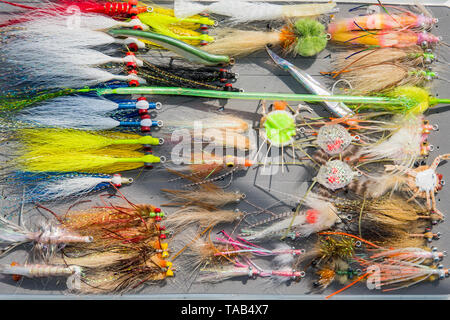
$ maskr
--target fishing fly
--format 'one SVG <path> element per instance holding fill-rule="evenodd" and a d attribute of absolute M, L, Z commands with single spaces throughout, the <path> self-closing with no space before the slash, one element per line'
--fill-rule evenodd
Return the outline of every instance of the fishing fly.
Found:
<path fill-rule="evenodd" d="M 176 16 L 181 18 L 191 16 L 198 13 L 207 12 L 230 17 L 231 23 L 242 23 L 254 21 L 309 17 L 314 17 L 331 12 L 335 8 L 336 4 L 332 2 L 323 4 L 280 5 L 264 3 L 255 3 L 245 0 L 217 1 L 209 5 L 204 5 L 185 0 L 174 0 L 174 12 Z"/>

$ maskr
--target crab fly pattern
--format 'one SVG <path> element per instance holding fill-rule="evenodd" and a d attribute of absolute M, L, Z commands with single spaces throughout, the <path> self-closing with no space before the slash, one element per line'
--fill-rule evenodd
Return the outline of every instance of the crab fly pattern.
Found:
<path fill-rule="evenodd" d="M 435 194 L 442 189 L 444 183 L 442 174 L 438 174 L 436 170 L 442 160 L 446 160 L 450 158 L 450 154 L 444 154 L 436 157 L 430 166 L 427 165 L 423 165 L 413 169 L 407 167 L 395 165 L 386 165 L 385 168 L 386 171 L 398 170 L 403 173 L 405 179 L 403 185 L 404 189 L 408 190 L 413 194 L 408 201 L 411 201 L 417 198 L 425 198 L 427 209 L 434 213 L 438 214 L 443 220 L 444 215 L 437 207 Z"/>
<path fill-rule="evenodd" d="M 353 171 L 351 167 L 346 163 L 340 160 L 329 160 L 326 164 L 321 166 L 318 173 L 316 177 L 316 181 L 327 189 L 334 191 L 341 189 L 349 185 L 352 181 L 354 177 L 362 175 L 360 174 L 362 173 Z"/>
<path fill-rule="evenodd" d="M 269 149 L 262 163 L 266 165 L 268 155 L 272 147 L 281 148 L 282 156 L 282 165 L 284 162 L 284 150 L 292 149 L 293 164 L 295 162 L 296 154 L 296 150 L 300 150 L 307 158 L 306 149 L 312 147 L 323 150 L 330 157 L 342 153 L 353 142 L 359 141 L 360 136 L 350 134 L 346 128 L 340 124 L 328 123 L 323 125 L 317 130 L 313 129 L 311 125 L 307 123 L 305 119 L 300 113 L 301 110 L 312 111 L 309 107 L 301 105 L 298 106 L 297 110 L 293 110 L 286 102 L 280 101 L 275 102 L 270 108 L 267 108 L 264 100 L 262 106 L 263 115 L 261 119 L 259 129 L 260 135 L 263 140 L 257 154 L 255 156 L 256 159 L 266 143 Z M 300 160 L 305 158 L 297 156 Z M 312 135 L 317 137 L 307 137 Z M 310 130 L 305 128 L 311 128 Z"/>
<path fill-rule="evenodd" d="M 318 132 L 316 142 L 319 147 L 330 155 L 335 155 L 340 153 L 344 150 L 350 145 L 353 140 L 358 140 L 358 137 L 352 137 L 346 129 L 342 126 L 338 124 L 329 124 L 321 127 Z"/>
<path fill-rule="evenodd" d="M 264 139 L 264 144 L 267 140 L 270 148 L 272 145 L 281 146 L 288 146 L 292 148 L 292 155 L 295 161 L 296 155 L 296 150 L 300 150 L 304 155 L 301 159 L 310 159 L 314 165 L 319 167 L 317 175 L 313 180 L 318 183 L 327 190 L 336 191 L 347 187 L 354 179 L 364 174 L 355 164 L 362 161 L 361 152 L 361 147 L 370 146 L 368 142 L 362 140 L 358 131 L 366 129 L 361 121 L 365 121 L 357 118 L 333 119 L 328 122 L 321 120 L 310 120 L 300 115 L 299 110 L 306 107 L 300 105 L 296 112 L 287 111 L 288 106 L 284 101 L 273 104 L 273 110 L 268 113 L 263 103 L 263 115 L 260 126 L 261 134 Z M 316 148 L 315 152 L 309 155 L 308 148 Z M 366 141 L 373 141 L 375 138 L 367 138 Z M 301 165 L 305 162 L 292 162 Z M 376 128 L 375 133 L 382 128 Z M 350 129 L 357 132 L 350 133 Z M 263 164 L 268 163 L 265 158 Z M 342 124 L 351 124 L 346 127 Z M 280 163 L 284 165 L 284 160 Z"/>

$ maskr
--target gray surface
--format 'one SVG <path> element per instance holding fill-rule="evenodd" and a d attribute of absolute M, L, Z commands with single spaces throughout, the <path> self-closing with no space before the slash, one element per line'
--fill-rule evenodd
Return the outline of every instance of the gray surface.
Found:
<path fill-rule="evenodd" d="M 321 295 L 306 295 L 310 289 L 310 275 L 299 283 L 278 285 L 263 279 L 252 280 L 246 279 L 229 280 L 216 285 L 194 285 L 186 292 L 183 275 L 179 274 L 163 286 L 147 286 L 140 291 L 138 296 L 146 298 L 202 298 L 233 299 L 246 298 L 253 299 L 273 297 L 282 299 L 301 298 L 320 298 L 339 289 L 341 285 L 332 285 Z M 286 192 L 301 198 L 310 183 L 312 172 L 300 167 L 291 167 L 284 172 L 271 176 L 262 176 L 260 171 L 253 169 L 237 174 L 228 190 L 239 190 L 245 193 L 249 202 L 266 208 L 284 199 L 284 204 L 270 210 L 280 212 L 291 209 L 295 203 L 276 191 Z M 265 92 L 306 93 L 302 87 L 286 73 L 275 67 L 264 51 L 239 60 L 232 70 L 241 74 L 235 85 L 248 91 Z M 257 113 L 258 101 L 224 101 L 179 97 L 160 97 L 154 100 L 164 103 L 163 111 L 158 114 L 158 119 L 167 120 L 177 117 L 189 119 L 199 118 L 224 106 L 226 111 L 240 116 L 251 124 L 260 119 Z M 136 179 L 136 183 L 121 190 L 128 199 L 136 203 L 150 203 L 157 205 L 167 202 L 158 190 L 165 187 L 177 188 L 181 185 L 168 182 L 171 177 L 163 168 L 157 166 L 151 171 L 126 173 Z M 450 280 L 423 283 L 410 288 L 382 294 L 377 291 L 369 291 L 363 282 L 340 294 L 337 298 L 386 298 L 400 295 L 404 298 L 426 299 L 431 298 L 441 299 L 447 297 L 450 292 Z M 46 281 L 26 279 L 19 283 L 14 282 L 7 276 L 0 281 L 0 297 L 21 299 L 25 297 L 40 298 L 49 298 L 76 297 L 65 292 L 65 285 L 54 280 Z M 442 106 L 428 112 L 428 117 L 432 123 L 439 123 L 439 131 L 431 135 L 430 141 L 435 147 L 435 151 L 431 153 L 429 163 L 437 154 L 450 152 L 450 142 L 448 138 L 450 127 L 447 123 L 450 116 L 447 106 Z M 320 71 L 328 70 L 334 54 L 326 50 L 315 59 L 287 58 L 301 68 L 318 77 Z M 449 24 L 447 8 L 432 8 L 433 13 L 439 18 L 439 24 L 433 32 L 444 37 L 443 41 L 449 43 Z M 448 221 L 435 227 L 433 231 L 439 231 L 444 235 L 433 244 L 443 250 L 449 249 L 450 237 L 448 230 Z M 449 97 L 450 93 L 447 89 L 448 83 L 441 80 L 435 80 L 432 92 L 443 97 Z M 438 194 L 439 207 L 444 213 L 450 202 L 449 185 Z M 23 261 L 27 252 L 22 249 L 6 257 L 0 262 Z M 448 59 L 447 47 L 441 45 L 436 51 L 440 60 Z M 438 170 L 446 179 L 450 174 L 450 163 L 443 163 Z M 153 153 L 166 156 L 171 145 L 167 143 L 162 149 L 155 148 Z M 443 64 L 436 63 L 435 68 L 444 77 L 449 78 Z M 240 203 L 238 209 L 251 212 L 258 210 L 245 203 Z M 308 249 L 308 240 L 299 240 L 295 242 L 296 247 Z M 348 15 L 347 10 L 350 6 L 339 4 L 341 11 L 339 16 Z M 328 115 L 321 107 L 314 106 L 315 111 L 322 115 Z M 67 205 L 51 207 L 57 212 L 63 212 Z M 98 196 L 91 196 L 93 202 L 98 202 Z M 250 219 L 259 219 L 265 215 L 261 214 Z M 6 6 L 0 4 L 0 12 Z M 258 189 L 255 184 L 264 187 Z M 167 138 L 167 133 L 161 132 Z M 169 214 L 174 210 L 168 209 Z M 228 180 L 219 183 L 225 184 Z M 444 265 L 449 262 L 444 260 Z M 312 237 L 309 242 L 316 238 Z"/>

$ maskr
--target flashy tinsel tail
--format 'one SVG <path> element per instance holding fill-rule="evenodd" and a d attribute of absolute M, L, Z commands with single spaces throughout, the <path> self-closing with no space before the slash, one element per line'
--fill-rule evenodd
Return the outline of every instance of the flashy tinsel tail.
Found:
<path fill-rule="evenodd" d="M 35 92 L 22 93 L 18 92 L 4 92 L 0 97 L 0 113 L 9 112 L 19 111 L 27 107 L 40 102 L 44 102 L 51 99 L 76 93 L 77 90 L 68 88 L 63 89 L 55 90 L 47 90 Z"/>

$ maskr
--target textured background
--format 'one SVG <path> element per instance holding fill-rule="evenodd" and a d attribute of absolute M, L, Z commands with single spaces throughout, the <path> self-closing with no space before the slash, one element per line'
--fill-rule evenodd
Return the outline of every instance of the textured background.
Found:
<path fill-rule="evenodd" d="M 310 276 L 298 283 L 285 284 L 279 285 L 263 279 L 252 280 L 246 279 L 231 280 L 215 285 L 204 285 L 194 284 L 187 290 L 186 274 L 179 272 L 173 280 L 163 285 L 146 286 L 136 294 L 120 297 L 110 296 L 106 298 L 136 298 L 167 299 L 174 298 L 259 299 L 268 298 L 291 299 L 320 299 L 324 296 L 339 289 L 340 285 L 332 285 L 322 294 L 310 294 Z M 248 202 L 270 210 L 276 213 L 291 209 L 295 204 L 292 198 L 276 192 L 278 191 L 301 197 L 309 186 L 313 174 L 312 170 L 301 167 L 290 166 L 283 172 L 278 172 L 273 175 L 262 175 L 260 169 L 250 169 L 235 175 L 229 190 L 238 190 L 246 194 Z M 238 60 L 232 70 L 241 76 L 234 85 L 249 92 L 307 93 L 290 75 L 275 66 L 265 52 L 259 52 L 248 57 Z M 228 112 L 239 116 L 251 123 L 259 122 L 258 101 L 223 101 L 182 97 L 155 97 L 154 101 L 161 101 L 164 105 L 157 118 L 161 120 L 202 118 L 212 111 L 219 111 L 223 108 Z M 158 190 L 165 187 L 180 188 L 179 184 L 167 181 L 172 177 L 160 166 L 155 166 L 154 170 L 129 172 L 125 175 L 135 178 L 134 185 L 120 189 L 128 199 L 135 203 L 150 203 L 158 205 L 168 202 Z M 0 283 L 0 297 L 17 299 L 24 298 L 46 299 L 51 298 L 78 297 L 65 293 L 65 281 L 25 279 L 17 284 L 8 276 L 4 276 Z M 388 293 L 368 290 L 363 282 L 336 296 L 337 299 L 350 298 L 380 298 L 405 297 L 421 299 L 447 298 L 450 291 L 450 280 L 427 282 L 413 287 Z M 427 113 L 429 121 L 439 124 L 439 130 L 431 135 L 429 140 L 436 150 L 430 154 L 429 164 L 438 154 L 449 152 L 450 148 L 448 119 L 450 119 L 449 106 L 440 106 Z M 288 57 L 296 66 L 325 81 L 318 72 L 328 70 L 335 54 L 327 48 L 314 59 Z M 432 32 L 443 37 L 443 42 L 449 43 L 449 9 L 442 7 L 432 7 L 431 10 L 439 22 Z M 441 45 L 436 48 L 439 62 L 434 64 L 434 69 L 444 78 L 450 79 L 447 70 L 449 56 L 447 46 Z M 432 229 L 442 233 L 442 238 L 432 244 L 442 250 L 449 249 L 450 237 L 448 230 L 448 220 Z M 450 96 L 447 80 L 434 80 L 432 93 L 444 97 Z M 437 197 L 439 207 L 444 213 L 450 203 L 449 187 L 445 186 Z M 3 258 L 0 262 L 24 261 L 26 254 L 25 250 L 18 250 Z M 295 241 L 295 247 L 308 249 L 315 238 Z M 154 153 L 160 155 L 168 155 L 172 144 L 166 143 L 163 147 L 154 149 Z M 439 169 L 445 178 L 450 175 L 450 163 L 443 162 Z M 355 5 L 338 4 L 340 11 L 339 16 L 349 16 L 348 9 Z M 242 201 L 237 208 L 249 212 L 256 212 L 259 210 Z M 56 212 L 62 212 L 70 204 L 54 204 L 50 207 Z M 1 17 L 5 17 L 10 7 L 0 3 Z M 160 133 L 153 132 L 153 136 L 163 136 L 168 140 L 169 136 L 167 131 L 163 129 Z M 322 107 L 314 106 L 314 110 L 321 115 L 328 115 Z M 247 218 L 251 222 L 264 217 L 263 213 Z M 30 209 L 27 218 L 37 214 L 35 210 Z M 90 196 L 93 202 L 98 202 L 98 196 Z M 158 54 L 153 54 L 153 58 L 159 60 Z M 161 2 L 169 7 L 171 2 Z M 229 179 L 218 183 L 227 184 Z M 449 261 L 444 260 L 444 266 Z"/>

